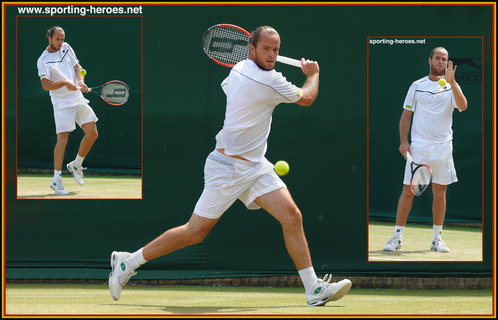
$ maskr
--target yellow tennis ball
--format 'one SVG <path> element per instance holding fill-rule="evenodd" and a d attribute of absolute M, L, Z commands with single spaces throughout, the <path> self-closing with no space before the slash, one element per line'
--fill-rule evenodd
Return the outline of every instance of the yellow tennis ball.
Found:
<path fill-rule="evenodd" d="M 79 72 L 81 76 L 85 76 L 87 72 L 86 71 L 85 69 L 81 69 Z"/>
<path fill-rule="evenodd" d="M 289 171 L 289 164 L 285 161 L 281 160 L 277 162 L 276 163 L 274 166 L 275 172 L 279 175 L 281 176 L 287 174 Z"/>
<path fill-rule="evenodd" d="M 438 81 L 440 86 L 445 86 L 446 84 L 446 80 L 444 78 L 440 78 L 442 79 L 438 79 L 440 80 Z"/>

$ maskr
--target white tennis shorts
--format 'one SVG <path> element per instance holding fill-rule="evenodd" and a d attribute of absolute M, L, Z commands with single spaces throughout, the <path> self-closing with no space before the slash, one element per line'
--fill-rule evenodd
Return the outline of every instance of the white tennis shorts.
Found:
<path fill-rule="evenodd" d="M 56 129 L 56 133 L 69 132 L 73 132 L 76 128 L 75 123 L 77 123 L 80 127 L 84 124 L 90 122 L 97 122 L 98 119 L 93 110 L 88 104 L 81 104 L 73 107 L 60 109 L 54 108 L 54 114 Z"/>
<path fill-rule="evenodd" d="M 253 202 L 258 197 L 275 190 L 285 187 L 287 186 L 274 171 L 274 167 L 266 158 L 261 162 L 256 163 L 249 161 L 232 158 L 215 150 L 210 153 L 205 162 L 204 175 L 205 184 L 204 189 L 194 209 L 194 213 L 200 216 L 212 219 L 217 219 L 238 199 L 242 201 L 248 209 L 254 210 L 260 208 L 257 204 Z"/>
<path fill-rule="evenodd" d="M 420 164 L 426 164 L 430 166 L 433 174 L 433 178 L 432 182 L 441 185 L 448 185 L 458 181 L 452 155 L 453 148 L 451 140 L 443 143 L 432 143 L 412 142 L 410 146 L 413 161 Z M 404 184 L 409 186 L 411 177 L 411 165 L 407 162 L 405 167 Z"/>

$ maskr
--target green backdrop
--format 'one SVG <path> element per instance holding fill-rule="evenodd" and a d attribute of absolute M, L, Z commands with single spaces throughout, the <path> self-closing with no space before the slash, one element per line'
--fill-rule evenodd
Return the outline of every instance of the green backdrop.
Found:
<path fill-rule="evenodd" d="M 289 162 L 291 171 L 284 179 L 301 211 L 315 269 L 320 274 L 332 272 L 336 275 L 416 274 L 439 275 L 490 275 L 492 266 L 492 187 L 491 183 L 492 121 L 492 6 L 363 6 L 357 5 L 267 6 L 253 5 L 143 6 L 143 17 L 95 16 L 19 16 L 15 6 L 6 7 L 6 20 L 5 174 L 5 229 L 7 278 L 75 278 L 106 279 L 110 270 L 109 257 L 113 250 L 135 251 L 167 229 L 187 222 L 203 187 L 203 169 L 205 158 L 215 145 L 214 137 L 224 123 L 225 99 L 220 84 L 230 70 L 210 62 L 201 49 L 200 42 L 204 29 L 216 23 L 234 23 L 251 30 L 260 25 L 272 25 L 279 31 L 282 41 L 280 54 L 296 58 L 304 57 L 319 61 L 321 70 L 319 97 L 310 109 L 286 103 L 275 109 L 267 156 L 272 163 L 282 159 Z M 404 96 L 411 82 L 427 74 L 427 56 L 433 45 L 445 44 L 453 57 L 481 58 L 484 88 L 480 91 L 478 83 L 461 85 L 469 100 L 469 111 L 454 114 L 456 164 L 461 182 L 449 191 L 448 220 L 483 222 L 484 262 L 461 263 L 368 263 L 368 218 L 394 219 L 395 203 L 401 189 L 401 165 L 396 132 Z M 99 83 L 113 77 L 130 83 L 133 94 L 131 102 L 121 109 L 111 108 L 92 98 L 92 105 L 98 112 L 100 137 L 86 164 L 101 168 L 136 169 L 143 159 L 143 200 L 16 200 L 16 165 L 50 168 L 54 139 L 52 114 L 48 94 L 42 91 L 34 63 L 45 47 L 44 30 L 55 24 L 61 25 L 82 64 L 88 71 L 87 82 Z M 237 201 L 226 213 L 203 243 L 152 261 L 140 269 L 139 278 L 184 278 L 296 274 L 292 261 L 287 255 L 278 223 L 262 210 L 249 211 Z M 452 39 L 431 39 L 425 46 L 372 46 L 367 41 L 372 36 L 457 37 Z M 302 85 L 305 78 L 298 68 L 277 64 L 277 69 L 296 85 Z M 424 212 L 416 212 L 413 217 L 425 221 Z M 458 39 L 464 35 L 482 38 Z M 425 197 L 417 206 L 427 206 Z M 73 134 L 71 144 L 79 141 Z"/>

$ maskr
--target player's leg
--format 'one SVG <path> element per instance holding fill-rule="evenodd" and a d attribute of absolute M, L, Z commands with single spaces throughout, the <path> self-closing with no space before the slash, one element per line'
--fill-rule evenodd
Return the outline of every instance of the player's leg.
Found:
<path fill-rule="evenodd" d="M 350 280 L 345 279 L 336 283 L 328 283 L 332 279 L 327 274 L 324 279 L 318 279 L 313 269 L 308 244 L 304 232 L 302 216 L 301 212 L 293 200 L 290 193 L 287 188 L 280 188 L 258 197 L 253 201 L 268 212 L 279 221 L 282 227 L 284 239 L 287 250 L 293 261 L 296 267 L 305 287 L 307 301 L 309 306 L 320 306 L 324 305 L 329 301 L 334 301 L 339 299 L 346 295 L 352 285 Z"/>
<path fill-rule="evenodd" d="M 312 266 L 308 245 L 304 232 L 301 212 L 293 200 L 287 188 L 280 188 L 259 197 L 254 200 L 254 202 L 269 213 L 279 221 L 282 227 L 285 244 L 288 252 L 298 270 L 308 268 Z"/>
<path fill-rule="evenodd" d="M 412 205 L 414 196 L 410 190 L 409 185 L 403 185 L 402 193 L 399 198 L 398 203 L 396 215 L 396 220 L 393 234 L 386 244 L 383 248 L 384 251 L 397 251 L 402 250 L 402 235 L 407 218 L 411 210 Z"/>
<path fill-rule="evenodd" d="M 433 214 L 433 239 L 431 243 L 431 251 L 444 252 L 449 252 L 449 249 L 446 244 L 441 237 L 442 227 L 443 227 L 446 209 L 446 194 L 447 186 L 435 183 L 432 184 L 433 194 L 433 204 L 432 208 Z"/>
<path fill-rule="evenodd" d="M 98 137 L 98 133 L 96 123 L 98 119 L 92 109 L 89 105 L 82 105 L 77 107 L 77 111 L 75 119 L 76 123 L 81 127 L 85 134 L 80 143 L 80 146 L 75 159 L 67 164 L 67 169 L 72 173 L 75 180 L 78 184 L 83 185 L 83 170 L 86 169 L 82 167 L 83 161 L 86 156 L 92 147 Z"/>
<path fill-rule="evenodd" d="M 54 108 L 54 116 L 57 140 L 54 150 L 54 177 L 50 186 L 58 195 L 63 195 L 68 194 L 62 183 L 62 168 L 66 146 L 68 142 L 69 134 L 76 128 L 75 121 L 77 111 L 76 108 L 67 108 L 59 110 L 58 108 Z"/>
<path fill-rule="evenodd" d="M 404 226 L 406 224 L 407 218 L 411 210 L 414 196 L 410 189 L 410 185 L 404 185 L 403 188 L 402 193 L 399 199 L 397 208 L 396 219 L 396 225 L 400 226 Z"/>
<path fill-rule="evenodd" d="M 146 261 L 168 254 L 176 250 L 199 243 L 203 240 L 220 219 L 211 219 L 203 217 L 193 213 L 189 221 L 185 224 L 168 230 L 145 246 L 144 247 L 142 252 L 143 256 Z"/>
<path fill-rule="evenodd" d="M 63 185 L 62 180 L 62 168 L 65 151 L 68 142 L 69 132 L 62 132 L 57 134 L 57 140 L 56 144 L 54 148 L 54 176 L 50 185 L 50 188 L 55 191 L 56 194 L 60 195 L 64 195 L 68 194 Z"/>
<path fill-rule="evenodd" d="M 225 157 L 226 162 L 221 163 L 222 160 L 213 158 L 212 152 L 206 161 L 204 172 L 205 184 L 203 192 L 194 208 L 194 212 L 188 222 L 184 225 L 169 229 L 144 247 L 132 253 L 114 251 L 111 255 L 111 263 L 112 271 L 109 277 L 109 286 L 111 294 L 114 300 L 119 300 L 122 287 L 128 282 L 129 278 L 135 274 L 134 270 L 149 260 L 165 255 L 181 248 L 201 242 L 216 224 L 222 215 L 234 202 L 243 190 L 228 187 L 230 178 L 234 175 L 234 166 L 229 157 Z"/>
<path fill-rule="evenodd" d="M 80 146 L 78 151 L 78 155 L 83 158 L 87 155 L 94 143 L 98 137 L 98 133 L 96 123 L 94 122 L 90 122 L 83 124 L 81 127 L 85 134 L 82 140 L 81 141 Z"/>
<path fill-rule="evenodd" d="M 433 208 L 432 206 L 434 224 L 442 226 L 444 222 L 445 215 L 446 209 L 446 194 L 447 186 L 434 183 L 432 184 L 433 194 Z"/>
<path fill-rule="evenodd" d="M 122 252 L 114 251 L 111 255 L 111 265 L 112 271 L 109 277 L 109 286 L 112 298 L 115 300 L 120 300 L 121 289 L 129 280 L 132 276 L 136 274 L 135 269 L 146 262 L 188 246 L 196 244 L 202 241 L 217 223 L 219 219 L 211 219 L 203 217 L 193 213 L 189 221 L 184 225 L 172 228 L 168 230 L 139 250 L 131 254 L 128 252 Z"/>
<path fill-rule="evenodd" d="M 57 134 L 57 141 L 54 150 L 54 170 L 61 171 L 63 163 L 65 151 L 67 145 L 69 134 L 69 132 L 63 132 Z"/>
<path fill-rule="evenodd" d="M 430 249 L 432 251 L 448 253 L 450 251 L 446 243 L 442 240 L 441 235 L 445 217 L 446 209 L 446 194 L 447 186 L 458 181 L 454 164 L 452 153 L 453 150 L 452 141 L 449 141 L 432 146 L 430 164 L 433 174 L 432 188 L 433 190 L 433 203 L 432 207 L 433 217 L 433 237 Z"/>

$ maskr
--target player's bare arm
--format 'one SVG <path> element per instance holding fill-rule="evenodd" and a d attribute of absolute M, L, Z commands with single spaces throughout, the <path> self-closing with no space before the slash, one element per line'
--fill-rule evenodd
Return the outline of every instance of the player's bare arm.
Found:
<path fill-rule="evenodd" d="M 409 131 L 413 112 L 405 109 L 402 114 L 401 117 L 399 125 L 400 141 L 400 145 L 399 150 L 402 155 L 406 160 L 406 153 L 411 150 L 410 149 L 410 145 L 408 139 L 408 135 Z"/>
<path fill-rule="evenodd" d="M 445 75 L 444 77 L 446 80 L 451 86 L 455 101 L 459 110 L 464 112 L 467 108 L 467 100 L 458 84 L 456 82 L 455 77 L 455 73 L 457 68 L 458 67 L 453 65 L 453 61 L 450 60 L 445 71 Z"/>
<path fill-rule="evenodd" d="M 87 93 L 85 92 L 89 92 L 88 86 L 85 84 L 84 80 L 84 76 L 80 74 L 80 71 L 83 69 L 79 63 L 74 66 L 74 67 L 77 80 L 79 88 L 80 87 L 81 87 L 81 91 Z"/>
<path fill-rule="evenodd" d="M 303 73 L 308 77 L 302 87 L 302 92 L 303 90 L 302 96 L 296 103 L 302 106 L 309 106 L 313 103 L 316 98 L 318 94 L 319 84 L 319 66 L 316 61 L 306 60 L 303 58 L 301 59 L 302 69 Z"/>
<path fill-rule="evenodd" d="M 56 90 L 65 86 L 69 90 L 73 91 L 77 90 L 77 87 L 69 80 L 64 80 L 52 81 L 45 78 L 43 78 L 42 80 L 41 78 L 42 86 L 45 91 Z"/>

